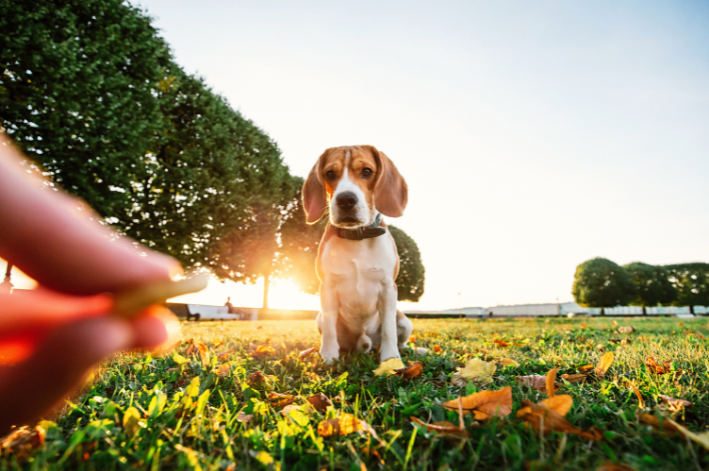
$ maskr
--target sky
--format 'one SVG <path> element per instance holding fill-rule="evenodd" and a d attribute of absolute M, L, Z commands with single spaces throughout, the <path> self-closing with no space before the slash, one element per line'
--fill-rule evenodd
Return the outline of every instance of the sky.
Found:
<path fill-rule="evenodd" d="M 575 266 L 598 255 L 622 264 L 640 260 L 654 265 L 709 260 L 709 3 L 701 1 L 493 2 L 456 1 L 444 2 L 211 1 L 143 0 L 136 4 L 147 10 L 184 70 L 203 76 L 208 85 L 276 141 L 291 172 L 304 177 L 326 147 L 369 143 L 388 154 L 409 183 L 409 204 L 403 217 L 386 221 L 403 229 L 418 243 L 426 270 L 425 294 L 420 302 L 406 309 L 439 309 L 470 306 L 570 301 Z M 235 305 L 260 306 L 260 286 L 241 287 L 216 284 L 190 300 L 221 305 L 229 293 Z M 317 298 L 300 295 L 283 282 L 274 288 L 270 303 L 275 307 L 318 308 Z"/>

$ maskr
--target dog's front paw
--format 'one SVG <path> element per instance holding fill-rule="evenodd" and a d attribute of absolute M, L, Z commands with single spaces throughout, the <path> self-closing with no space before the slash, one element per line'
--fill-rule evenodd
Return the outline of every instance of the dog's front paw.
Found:
<path fill-rule="evenodd" d="M 329 346 L 323 345 L 320 350 L 320 353 L 324 360 L 326 364 L 331 365 L 337 360 L 339 359 L 339 346 L 335 345 L 336 346 Z"/>

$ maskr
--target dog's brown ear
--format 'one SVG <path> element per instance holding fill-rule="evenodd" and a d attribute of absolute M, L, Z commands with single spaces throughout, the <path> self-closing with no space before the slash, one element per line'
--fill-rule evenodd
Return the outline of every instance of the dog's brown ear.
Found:
<path fill-rule="evenodd" d="M 376 179 L 374 189 L 374 205 L 377 210 L 383 214 L 390 217 L 398 217 L 402 216 L 406 207 L 408 199 L 408 189 L 407 184 L 392 161 L 382 152 L 372 146 L 368 146 L 373 155 L 378 166 Z"/>
<path fill-rule="evenodd" d="M 314 224 L 324 215 L 327 207 L 327 197 L 325 188 L 322 182 L 322 178 L 321 171 L 328 149 L 320 157 L 310 172 L 303 186 L 302 191 L 303 205 L 306 215 L 306 220 L 308 224 Z"/>

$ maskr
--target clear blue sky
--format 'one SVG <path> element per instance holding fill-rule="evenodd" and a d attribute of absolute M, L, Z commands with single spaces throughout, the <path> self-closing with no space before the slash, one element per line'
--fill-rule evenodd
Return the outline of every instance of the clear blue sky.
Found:
<path fill-rule="evenodd" d="M 709 2 L 600 1 L 592 2 L 432 2 L 220 1 L 144 0 L 139 4 L 147 9 L 183 67 L 204 77 L 209 85 L 277 141 L 292 172 L 304 177 L 325 147 L 365 143 L 377 146 L 394 160 L 410 184 L 410 204 L 404 217 L 394 221 L 419 243 L 427 270 L 427 287 L 420 307 L 429 308 L 568 300 L 576 264 L 599 255 L 623 264 L 636 260 L 659 264 L 709 260 Z"/>

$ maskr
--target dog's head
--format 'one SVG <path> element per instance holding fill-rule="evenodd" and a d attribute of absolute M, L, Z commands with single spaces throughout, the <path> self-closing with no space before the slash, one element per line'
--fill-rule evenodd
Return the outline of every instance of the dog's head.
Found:
<path fill-rule="evenodd" d="M 327 149 L 320 157 L 308 176 L 302 191 L 304 206 L 309 224 L 313 224 L 321 218 L 329 206 L 330 221 L 334 226 L 351 229 L 372 224 L 378 212 L 391 217 L 402 216 L 407 203 L 408 195 L 407 184 L 390 159 L 384 154 L 372 146 L 345 146 Z"/>

